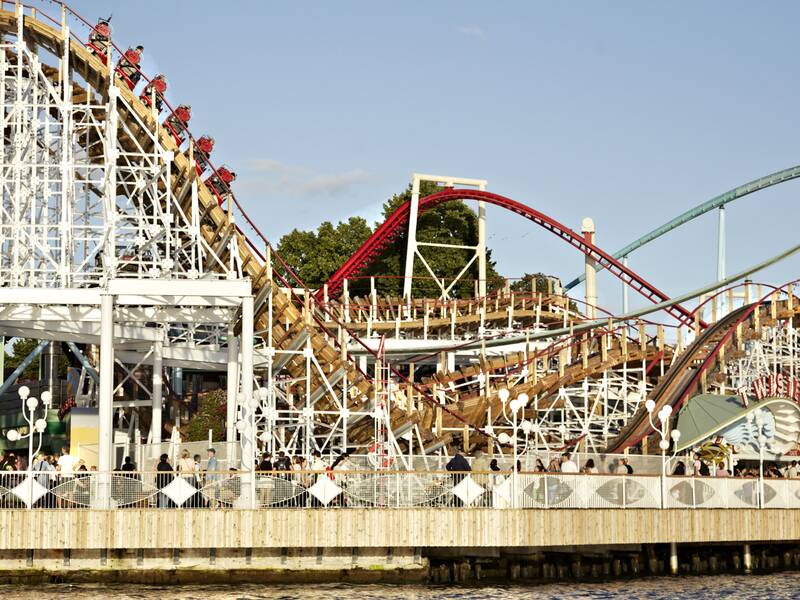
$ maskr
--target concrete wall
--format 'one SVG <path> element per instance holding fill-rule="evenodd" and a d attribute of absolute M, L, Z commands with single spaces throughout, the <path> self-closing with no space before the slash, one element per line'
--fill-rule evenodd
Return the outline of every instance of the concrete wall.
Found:
<path fill-rule="evenodd" d="M 111 549 L 306 548 L 446 548 L 535 547 L 664 543 L 787 541 L 800 540 L 800 511 L 786 509 L 628 510 L 545 510 L 435 509 L 300 510 L 286 509 L 264 510 L 175 510 L 133 509 L 109 511 L 68 510 L 0 510 L 0 550 L 93 549 Z"/>

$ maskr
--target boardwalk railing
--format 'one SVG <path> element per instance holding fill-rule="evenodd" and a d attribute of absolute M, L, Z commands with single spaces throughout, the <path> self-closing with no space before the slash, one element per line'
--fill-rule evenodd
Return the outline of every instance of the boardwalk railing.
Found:
<path fill-rule="evenodd" d="M 0 509 L 180 508 L 185 509 L 247 508 L 390 508 L 435 507 L 548 509 L 705 508 L 800 508 L 800 479 L 780 479 L 648 476 L 494 472 L 490 473 L 340 471 L 243 472 L 231 471 L 213 473 L 135 472 L 98 473 L 86 471 L 67 477 L 55 472 L 0 472 Z"/>

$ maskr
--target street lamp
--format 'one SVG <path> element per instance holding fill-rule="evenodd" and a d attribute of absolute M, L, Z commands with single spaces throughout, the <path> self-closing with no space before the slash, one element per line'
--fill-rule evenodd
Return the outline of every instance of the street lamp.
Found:
<path fill-rule="evenodd" d="M 529 421 L 525 420 L 520 424 L 518 420 L 519 412 L 528 404 L 529 398 L 525 392 L 521 393 L 515 398 L 509 401 L 510 393 L 508 389 L 503 388 L 498 391 L 498 396 L 501 401 L 503 408 L 503 415 L 506 421 L 511 424 L 513 433 L 511 437 L 505 432 L 498 435 L 498 441 L 502 444 L 512 443 L 513 453 L 512 482 L 513 506 L 515 506 L 517 500 L 516 487 L 517 483 L 518 443 L 518 438 L 520 425 L 522 425 L 522 429 L 526 436 L 526 446 L 527 444 L 527 436 L 533 427 Z M 508 418 L 506 410 L 507 404 L 512 414 L 512 419 Z"/>
<path fill-rule="evenodd" d="M 764 459 L 764 449 L 767 439 L 763 432 L 764 424 L 764 416 L 761 409 L 757 409 L 753 414 L 757 429 L 757 440 L 759 452 L 759 507 L 763 509 L 764 497 L 764 471 L 763 467 Z"/>
<path fill-rule="evenodd" d="M 26 386 L 21 386 L 18 390 L 18 394 L 22 402 L 22 411 L 23 417 L 28 425 L 28 433 L 22 434 L 16 429 L 9 430 L 6 435 L 7 439 L 12 443 L 22 439 L 28 438 L 29 448 L 27 468 L 29 473 L 32 468 L 33 457 L 41 448 L 43 434 L 47 427 L 46 417 L 52 402 L 52 396 L 50 391 L 44 391 L 41 395 L 41 404 L 44 409 L 44 417 L 36 419 L 36 412 L 40 405 L 40 401 L 34 397 L 30 396 L 30 389 Z M 35 453 L 33 449 L 33 438 L 37 432 L 39 435 L 39 441 Z"/>
<path fill-rule="evenodd" d="M 648 399 L 644 404 L 648 414 L 648 419 L 652 428 L 658 433 L 660 438 L 659 447 L 661 451 L 662 463 L 661 490 L 661 504 L 664 509 L 666 502 L 666 466 L 667 462 L 666 453 L 670 446 L 670 439 L 675 445 L 679 441 L 681 434 L 679 430 L 675 429 L 670 430 L 670 418 L 673 409 L 671 405 L 666 404 L 658 411 L 657 415 L 658 425 L 654 424 L 653 413 L 655 409 L 655 403 L 652 399 Z"/>

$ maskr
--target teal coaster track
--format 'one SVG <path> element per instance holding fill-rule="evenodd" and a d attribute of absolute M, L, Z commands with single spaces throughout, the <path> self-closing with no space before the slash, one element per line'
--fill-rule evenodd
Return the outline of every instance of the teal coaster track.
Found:
<path fill-rule="evenodd" d="M 620 259 L 628 256 L 633 252 L 652 241 L 710 211 L 724 206 L 740 198 L 762 190 L 800 177 L 800 166 L 794 166 L 751 181 L 715 197 L 685 212 L 637 239 L 620 250 L 612 254 L 613 258 Z M 564 290 L 568 291 L 584 281 L 586 275 L 582 274 L 565 285 Z M 603 268 L 602 264 L 597 264 L 596 270 Z"/>

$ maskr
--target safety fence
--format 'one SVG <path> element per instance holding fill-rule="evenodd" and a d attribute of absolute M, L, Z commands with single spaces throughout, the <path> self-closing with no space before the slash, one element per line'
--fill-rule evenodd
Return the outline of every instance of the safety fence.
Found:
<path fill-rule="evenodd" d="M 339 471 L 299 471 L 253 472 L 230 470 L 221 472 L 179 473 L 170 471 L 102 473 L 84 470 L 68 477 L 56 472 L 0 472 L 0 509 L 99 509 L 156 508 L 171 509 L 264 508 L 407 508 L 430 507 L 550 509 L 703 508 L 800 508 L 800 479 L 776 479 L 713 477 L 663 477 L 654 476 L 492 472 L 487 473 L 432 471 L 421 472 Z"/>

